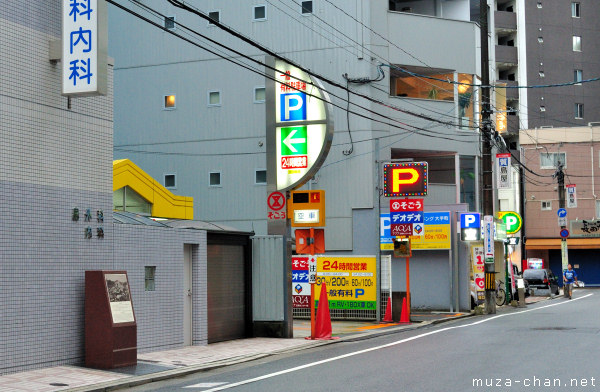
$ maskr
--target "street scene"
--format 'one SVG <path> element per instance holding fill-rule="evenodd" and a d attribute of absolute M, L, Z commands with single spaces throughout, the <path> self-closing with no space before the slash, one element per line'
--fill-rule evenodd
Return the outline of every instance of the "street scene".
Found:
<path fill-rule="evenodd" d="M 594 389 L 596 381 L 591 354 L 598 338 L 597 289 L 600 285 L 600 201 L 596 187 L 600 180 L 600 54 L 593 46 L 600 41 L 600 2 L 593 0 L 397 0 L 383 1 L 213 0 L 52 0 L 37 2 L 0 1 L 0 320 L 0 391 L 217 390 L 463 390 Z"/>

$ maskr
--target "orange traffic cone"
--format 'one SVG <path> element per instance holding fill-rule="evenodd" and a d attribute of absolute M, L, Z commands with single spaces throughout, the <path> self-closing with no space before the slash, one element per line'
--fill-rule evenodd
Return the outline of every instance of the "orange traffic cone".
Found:
<path fill-rule="evenodd" d="M 407 303 L 407 298 L 405 297 L 404 296 L 403 301 L 401 315 L 400 319 L 400 323 L 410 323 L 409 312 L 409 311 Z"/>
<path fill-rule="evenodd" d="M 316 318 L 315 335 L 311 338 L 321 340 L 326 340 L 337 339 L 337 337 L 332 337 L 332 327 L 328 302 L 326 287 L 325 283 L 322 283 Z"/>
<path fill-rule="evenodd" d="M 392 304 L 391 297 L 389 297 L 387 302 L 386 311 L 383 320 L 382 319 L 381 323 L 391 323 L 393 322 L 392 315 Z"/>

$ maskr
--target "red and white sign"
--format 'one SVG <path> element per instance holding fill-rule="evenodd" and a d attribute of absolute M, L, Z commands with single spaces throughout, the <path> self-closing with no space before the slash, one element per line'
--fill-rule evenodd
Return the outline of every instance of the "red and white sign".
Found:
<path fill-rule="evenodd" d="M 418 211 L 423 211 L 423 199 L 390 199 L 390 212 L 397 212 Z"/>
<path fill-rule="evenodd" d="M 308 168 L 308 159 L 306 155 L 302 156 L 287 156 L 281 157 L 281 168 L 284 169 Z"/>
<path fill-rule="evenodd" d="M 268 217 L 268 220 L 277 220 L 286 219 L 287 216 L 285 207 L 286 205 L 286 199 L 284 194 L 278 191 L 270 193 L 267 199 L 268 209 L 267 213 Z"/>
<path fill-rule="evenodd" d="M 478 300 L 483 300 L 485 295 L 485 271 L 484 252 L 483 247 L 479 246 L 475 246 L 471 247 L 472 253 L 473 279 L 476 286 L 477 296 Z"/>

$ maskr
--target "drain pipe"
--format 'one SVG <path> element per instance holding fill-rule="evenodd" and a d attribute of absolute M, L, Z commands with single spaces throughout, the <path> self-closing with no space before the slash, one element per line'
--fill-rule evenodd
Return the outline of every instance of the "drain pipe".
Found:
<path fill-rule="evenodd" d="M 594 150 L 593 143 L 594 139 L 593 134 L 593 126 L 590 125 L 590 129 L 591 147 L 591 164 L 592 184 L 592 195 L 596 203 L 597 197 L 595 193 L 595 189 L 594 168 Z"/>

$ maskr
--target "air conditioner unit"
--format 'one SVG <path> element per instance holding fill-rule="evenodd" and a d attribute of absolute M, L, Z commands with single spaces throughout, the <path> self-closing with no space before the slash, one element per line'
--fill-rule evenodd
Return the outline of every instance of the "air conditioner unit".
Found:
<path fill-rule="evenodd" d="M 541 126 L 538 128 L 543 129 L 549 129 L 554 127 L 552 126 Z"/>
<path fill-rule="evenodd" d="M 600 122 L 596 121 L 598 122 L 590 122 L 589 121 L 588 126 L 592 127 L 596 126 L 600 126 Z"/>

